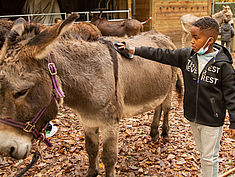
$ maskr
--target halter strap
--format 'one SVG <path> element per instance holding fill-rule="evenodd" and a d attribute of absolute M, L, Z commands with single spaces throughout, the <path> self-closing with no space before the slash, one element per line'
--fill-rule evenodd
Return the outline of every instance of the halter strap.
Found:
<path fill-rule="evenodd" d="M 48 107 L 53 99 L 55 98 L 57 100 L 56 94 L 52 93 L 51 97 L 47 105 L 42 108 L 41 109 L 34 117 L 31 121 L 25 123 L 17 121 L 15 121 L 11 119 L 4 119 L 0 117 L 0 122 L 14 127 L 19 128 L 28 133 L 32 133 L 35 139 L 36 138 L 37 140 L 41 140 L 49 147 L 53 146 L 52 145 L 46 137 L 35 128 L 36 124 Z M 49 55 L 49 60 L 48 67 L 52 82 L 53 88 L 56 92 L 58 96 L 62 98 L 65 97 L 65 96 L 59 87 L 56 77 L 57 71 L 55 65 L 52 60 L 50 54 Z M 42 131 L 44 131 L 48 125 L 48 122 L 42 129 Z"/>
<path fill-rule="evenodd" d="M 46 110 L 50 104 L 53 98 L 54 98 L 54 94 L 52 94 L 48 104 L 41 109 L 35 116 L 31 121 L 25 123 L 17 121 L 15 121 L 11 119 L 4 119 L 0 118 L 0 122 L 15 127 L 23 129 L 23 131 L 27 132 L 28 133 L 32 133 L 35 139 L 36 138 L 37 140 L 41 140 L 49 147 L 53 146 L 52 145 L 46 137 L 45 139 L 45 136 L 37 130 L 35 126 L 38 121 Z M 42 128 L 44 129 L 47 127 L 45 126 Z"/>
<path fill-rule="evenodd" d="M 58 95 L 59 97 L 64 98 L 65 96 L 61 90 L 58 83 L 56 78 L 57 72 L 55 65 L 52 61 L 51 55 L 49 53 L 49 60 L 48 67 L 50 74 L 52 82 L 53 87 Z"/>

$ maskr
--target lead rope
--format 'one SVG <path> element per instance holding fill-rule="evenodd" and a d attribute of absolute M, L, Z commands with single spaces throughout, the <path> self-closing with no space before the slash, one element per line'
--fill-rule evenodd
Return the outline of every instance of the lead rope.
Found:
<path fill-rule="evenodd" d="M 16 176 L 16 177 L 20 177 L 26 173 L 35 163 L 36 165 L 36 163 L 41 156 L 41 154 L 38 149 L 34 154 L 34 155 L 30 163 L 30 164 L 27 165 L 26 168 L 17 175 Z"/>
<path fill-rule="evenodd" d="M 16 177 L 20 177 L 24 175 L 35 163 L 36 165 L 36 163 L 41 156 L 41 154 L 39 150 L 40 142 L 40 140 L 38 140 L 37 143 L 37 150 L 36 150 L 30 163 L 31 164 L 29 164 L 24 168 L 26 169 L 24 169 L 17 175 L 16 176 Z"/>

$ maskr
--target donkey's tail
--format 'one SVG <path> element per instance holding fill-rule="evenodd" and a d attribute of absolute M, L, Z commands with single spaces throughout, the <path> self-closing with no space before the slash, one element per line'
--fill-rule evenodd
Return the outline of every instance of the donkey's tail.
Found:
<path fill-rule="evenodd" d="M 152 19 L 152 17 L 150 17 L 145 21 L 140 23 L 144 25 L 146 23 Z"/>
<path fill-rule="evenodd" d="M 178 100 L 179 105 L 182 105 L 183 97 L 184 94 L 183 93 L 184 89 L 183 84 L 183 79 L 181 75 L 182 75 L 178 68 L 177 68 L 173 66 L 171 67 L 172 69 L 172 85 L 173 83 L 171 91 L 175 90 L 177 93 L 178 97 L 177 102 Z"/>
<path fill-rule="evenodd" d="M 178 98 L 181 98 L 182 100 L 183 94 L 183 83 L 182 78 L 178 72 L 177 73 L 176 83 L 175 87 L 176 85 L 176 90 L 178 94 Z"/>

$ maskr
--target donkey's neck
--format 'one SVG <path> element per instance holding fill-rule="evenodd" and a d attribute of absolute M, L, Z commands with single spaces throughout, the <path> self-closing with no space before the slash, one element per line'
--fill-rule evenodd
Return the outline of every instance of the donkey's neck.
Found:
<path fill-rule="evenodd" d="M 76 109 L 80 108 L 84 110 L 90 107 L 95 107 L 94 105 L 95 103 L 97 107 L 101 106 L 98 104 L 106 104 L 101 102 L 97 104 L 98 100 L 97 95 L 101 92 L 108 92 L 104 89 L 107 89 L 101 87 L 101 83 L 104 83 L 111 78 L 106 74 L 113 71 L 109 71 L 112 62 L 110 58 L 109 52 L 106 46 L 98 42 L 90 42 L 75 40 L 77 41 L 60 41 L 56 44 L 52 53 L 53 59 L 55 63 L 57 68 L 58 76 L 62 82 L 62 88 L 65 94 L 64 104 L 70 107 Z M 106 102 L 106 100 L 103 101 Z"/>
<path fill-rule="evenodd" d="M 217 13 L 213 15 L 212 14 L 212 18 L 216 20 L 219 25 L 221 25 L 223 21 L 224 15 L 223 17 L 223 12 L 221 11 Z"/>

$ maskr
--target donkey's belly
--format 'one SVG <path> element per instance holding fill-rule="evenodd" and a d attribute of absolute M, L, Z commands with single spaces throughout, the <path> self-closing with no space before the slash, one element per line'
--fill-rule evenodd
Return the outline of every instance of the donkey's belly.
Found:
<path fill-rule="evenodd" d="M 158 106 L 161 105 L 166 98 L 166 95 L 164 95 L 154 100 L 140 104 L 134 104 L 136 103 L 130 104 L 125 104 L 123 107 L 123 113 L 124 117 L 129 117 L 137 115 L 154 109 Z"/>

